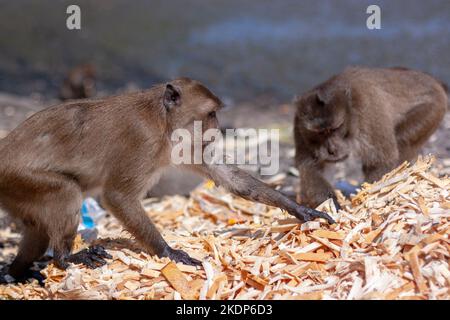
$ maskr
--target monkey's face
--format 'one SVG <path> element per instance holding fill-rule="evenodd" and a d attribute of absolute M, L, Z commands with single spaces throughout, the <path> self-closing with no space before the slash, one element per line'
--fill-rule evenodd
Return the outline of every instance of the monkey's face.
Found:
<path fill-rule="evenodd" d="M 328 101 L 327 101 L 315 93 L 297 100 L 297 121 L 303 135 L 304 139 L 308 142 L 309 148 L 313 152 L 313 156 L 319 161 L 328 162 L 337 162 L 343 160 L 349 156 L 350 149 L 349 144 L 349 126 L 346 120 L 346 108 L 343 101 L 339 101 L 338 96 Z"/>
<path fill-rule="evenodd" d="M 216 113 L 223 105 L 220 99 L 216 97 L 213 93 L 199 82 L 185 78 L 181 78 L 173 81 L 166 85 L 163 99 L 163 103 L 167 111 L 168 120 L 172 130 L 183 128 L 190 132 L 191 136 L 195 139 L 200 139 L 199 130 L 201 130 L 202 136 L 207 130 L 212 129 L 219 130 L 219 126 Z M 201 141 L 203 145 L 207 143 Z"/>

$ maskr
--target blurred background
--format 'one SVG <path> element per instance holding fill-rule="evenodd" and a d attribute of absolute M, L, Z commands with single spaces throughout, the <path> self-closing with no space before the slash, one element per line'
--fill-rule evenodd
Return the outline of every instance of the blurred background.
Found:
<path fill-rule="evenodd" d="M 0 129 L 3 136 L 33 112 L 64 99 L 95 95 L 100 96 L 132 90 L 147 88 L 156 83 L 180 76 L 187 76 L 203 81 L 230 106 L 218 117 L 224 127 L 276 127 L 281 129 L 283 146 L 282 171 L 288 171 L 292 163 L 293 149 L 291 132 L 294 109 L 289 104 L 295 94 L 299 94 L 339 72 L 348 65 L 387 66 L 403 66 L 428 72 L 446 82 L 450 82 L 450 0 L 407 0 L 403 1 L 347 0 L 284 0 L 280 1 L 258 0 L 169 0 L 137 1 L 115 0 L 102 1 L 22 0 L 0 0 Z M 449 157 L 450 147 L 448 116 L 446 121 L 427 147 L 429 151 L 444 159 Z M 368 30 L 366 26 L 366 9 L 371 3 L 381 6 L 382 30 Z M 67 30 L 66 25 L 66 7 L 75 3 L 81 7 L 81 30 Z M 184 193 L 199 180 L 189 180 L 188 187 L 181 183 L 159 185 L 157 194 Z"/>
<path fill-rule="evenodd" d="M 56 96 L 61 83 L 69 69 L 80 64 L 91 63 L 96 67 L 98 74 L 98 85 L 101 90 L 114 91 L 131 84 L 146 88 L 156 82 L 183 75 L 203 81 L 221 96 L 239 101 L 252 99 L 261 95 L 270 95 L 282 101 L 288 100 L 296 93 L 316 84 L 350 64 L 377 66 L 389 66 L 402 65 L 427 71 L 444 80 L 450 81 L 450 0 L 399 0 L 395 1 L 353 0 L 284 0 L 280 1 L 260 0 L 213 0 L 206 5 L 204 0 L 137 1 L 115 0 L 100 1 L 20 0 L 0 0 L 0 90 L 25 95 L 36 92 L 50 98 Z M 79 4 L 82 15 L 82 29 L 71 31 L 66 28 L 66 7 L 71 4 Z M 382 30 L 368 30 L 366 26 L 366 8 L 371 4 L 378 4 L 382 11 Z"/>

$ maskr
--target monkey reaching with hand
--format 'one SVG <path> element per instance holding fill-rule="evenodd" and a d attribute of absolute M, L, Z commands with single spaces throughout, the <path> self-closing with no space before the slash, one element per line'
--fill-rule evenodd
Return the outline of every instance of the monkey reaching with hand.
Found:
<path fill-rule="evenodd" d="M 96 100 L 85 100 L 70 102 L 49 108 L 33 115 L 0 142 L 1 161 L 0 166 L 0 206 L 24 224 L 23 237 L 18 254 L 9 269 L 9 273 L 16 278 L 22 277 L 33 262 L 41 257 L 50 245 L 54 250 L 54 263 L 61 268 L 65 269 L 70 261 L 78 261 L 70 255 L 79 220 L 79 213 L 84 193 L 95 188 L 101 190 L 103 203 L 144 247 L 147 252 L 188 264 L 197 265 L 199 261 L 188 256 L 185 252 L 171 248 L 163 238 L 141 206 L 140 199 L 151 186 L 156 183 L 162 168 L 171 166 L 172 132 L 176 129 L 183 128 L 193 132 L 194 121 L 202 121 L 203 129 L 218 128 L 216 113 L 223 103 L 200 82 L 182 78 L 157 86 L 145 91 Z M 235 166 L 210 163 L 184 165 L 213 180 L 239 196 L 283 209 L 304 222 L 319 217 L 333 223 L 332 219 L 326 214 L 297 204 Z M 91 250 L 92 259 L 96 261 L 102 257 L 102 250 Z"/>

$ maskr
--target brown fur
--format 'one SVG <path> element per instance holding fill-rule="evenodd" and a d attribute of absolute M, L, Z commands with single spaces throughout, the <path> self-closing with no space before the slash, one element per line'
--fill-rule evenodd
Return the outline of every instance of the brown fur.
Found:
<path fill-rule="evenodd" d="M 139 200 L 149 188 L 156 183 L 161 169 L 171 165 L 171 132 L 177 128 L 186 128 L 192 132 L 194 119 L 203 121 L 204 130 L 218 127 L 215 111 L 221 107 L 221 101 L 205 87 L 198 82 L 184 78 L 156 86 L 146 91 L 122 95 L 99 100 L 86 100 L 66 103 L 38 112 L 23 123 L 0 142 L 2 161 L 0 165 L 0 204 L 8 212 L 25 223 L 24 236 L 17 256 L 10 268 L 10 275 L 20 276 L 31 263 L 40 257 L 49 245 L 54 249 L 55 263 L 62 268 L 66 267 L 79 221 L 79 214 L 84 192 L 100 188 L 104 205 L 109 209 L 150 253 L 169 257 L 177 261 L 192 264 L 199 263 L 183 252 L 169 247 L 142 208 Z M 300 206 L 236 167 L 225 165 L 202 164 L 185 166 L 213 179 L 217 183 L 246 198 L 283 208 L 300 219 L 307 220 L 317 217 L 330 218 L 322 213 Z"/>
<path fill-rule="evenodd" d="M 300 188 L 298 199 L 303 203 L 314 207 L 330 197 L 335 198 L 332 186 L 323 178 L 321 172 L 325 164 L 344 160 L 352 151 L 361 157 L 363 172 L 368 183 L 379 179 L 386 173 L 406 160 L 412 161 L 417 155 L 421 147 L 438 127 L 446 111 L 448 99 L 442 83 L 427 74 L 405 68 L 373 69 L 358 67 L 351 67 L 306 93 L 295 102 L 297 107 L 295 119 L 296 162 L 300 172 Z"/>

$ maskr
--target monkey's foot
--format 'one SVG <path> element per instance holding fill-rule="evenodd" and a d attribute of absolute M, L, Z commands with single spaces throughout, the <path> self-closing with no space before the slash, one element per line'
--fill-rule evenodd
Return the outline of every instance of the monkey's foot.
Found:
<path fill-rule="evenodd" d="M 29 269 L 28 269 L 25 274 L 21 277 L 17 279 L 16 280 L 15 278 L 16 282 L 23 283 L 27 282 L 30 279 L 36 279 L 38 282 L 40 286 L 44 286 L 44 280 L 46 279 L 45 276 L 40 273 L 40 271 Z"/>
<path fill-rule="evenodd" d="M 13 277 L 6 272 L 6 268 L 4 268 L 0 273 L 0 284 L 17 283 L 25 283 L 31 279 L 33 279 L 37 280 L 40 286 L 44 286 L 44 282 L 45 278 L 40 272 L 40 271 L 29 268 L 20 275 L 21 276 Z"/>
<path fill-rule="evenodd" d="M 327 214 L 307 207 L 301 206 L 300 206 L 298 210 L 294 213 L 294 216 L 301 220 L 305 222 L 313 220 L 316 218 L 322 218 L 328 221 L 329 224 L 333 224 L 336 223 L 333 218 L 332 218 Z"/>
<path fill-rule="evenodd" d="M 54 265 L 58 268 L 62 270 L 66 270 L 69 266 L 69 264 L 66 259 L 54 259 Z"/>
<path fill-rule="evenodd" d="M 202 264 L 199 260 L 192 258 L 185 252 L 181 250 L 171 249 L 173 248 L 168 248 L 168 252 L 163 254 L 164 257 L 168 257 L 172 260 L 176 262 L 180 262 L 187 265 L 198 266 Z"/>
<path fill-rule="evenodd" d="M 0 285 L 3 284 L 8 284 L 8 282 L 7 275 L 8 277 L 7 269 L 8 268 L 4 267 L 0 270 Z"/>
<path fill-rule="evenodd" d="M 94 269 L 102 266 L 106 264 L 106 259 L 112 259 L 112 256 L 108 253 L 106 251 L 103 246 L 94 245 L 90 247 L 68 257 L 66 261 L 76 264 L 83 264 L 89 268 Z"/>

